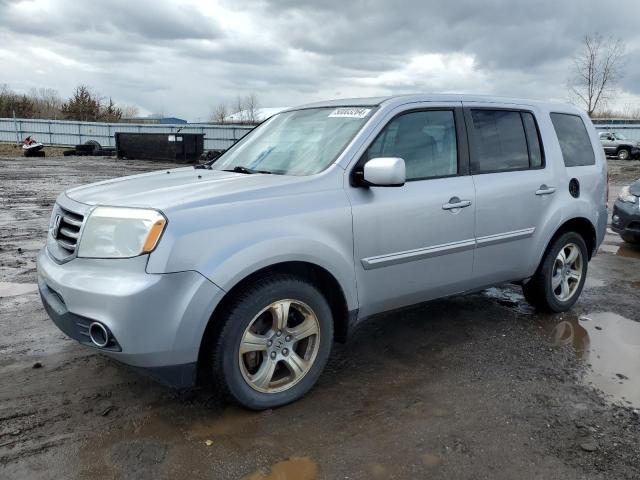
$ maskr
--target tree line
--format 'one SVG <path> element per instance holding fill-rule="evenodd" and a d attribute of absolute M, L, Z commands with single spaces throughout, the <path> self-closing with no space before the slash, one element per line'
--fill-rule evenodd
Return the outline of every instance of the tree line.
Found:
<path fill-rule="evenodd" d="M 254 124 L 258 123 L 262 120 L 259 116 L 259 107 L 258 98 L 255 93 L 251 93 L 245 96 L 238 95 L 234 101 L 229 102 L 223 101 L 212 107 L 208 120 L 212 123 L 221 124 L 227 123 L 242 124 Z M 228 120 L 229 115 L 238 113 L 237 118 L 232 122 Z"/>
<path fill-rule="evenodd" d="M 87 85 L 78 85 L 70 97 L 64 100 L 55 89 L 45 88 L 32 89 L 27 93 L 18 93 L 12 90 L 6 85 L 0 85 L 0 119 L 14 116 L 20 118 L 49 119 L 57 119 L 83 121 L 95 121 L 114 122 L 125 121 L 138 115 L 138 110 L 136 106 L 118 105 L 110 98 L 105 98 L 94 92 Z"/>

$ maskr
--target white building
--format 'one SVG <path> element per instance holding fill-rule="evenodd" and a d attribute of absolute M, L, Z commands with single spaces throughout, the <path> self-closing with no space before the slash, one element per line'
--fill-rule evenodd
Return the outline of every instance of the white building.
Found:
<path fill-rule="evenodd" d="M 266 108 L 256 108 L 254 117 L 255 116 L 254 120 L 258 123 L 290 107 L 268 107 Z M 225 122 L 232 123 L 241 123 L 248 122 L 251 116 L 247 110 L 243 110 L 232 114 L 225 117 Z"/>

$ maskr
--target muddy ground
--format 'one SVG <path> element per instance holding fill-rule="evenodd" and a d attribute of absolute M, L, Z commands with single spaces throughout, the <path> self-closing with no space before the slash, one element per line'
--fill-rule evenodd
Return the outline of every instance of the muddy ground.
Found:
<path fill-rule="evenodd" d="M 318 385 L 300 402 L 272 411 L 253 413 L 222 403 L 215 393 L 205 389 L 173 392 L 70 340 L 48 320 L 35 290 L 35 253 L 43 245 L 49 213 L 57 193 L 73 185 L 159 168 L 167 165 L 106 159 L 65 157 L 27 160 L 0 158 L 0 479 L 100 478 L 322 479 L 457 478 L 490 479 L 640 479 L 640 249 L 625 245 L 610 231 L 600 252 L 590 264 L 588 283 L 580 301 L 570 313 L 544 316 L 527 307 L 517 287 L 507 286 L 464 297 L 447 299 L 373 319 L 358 330 L 346 345 L 336 345 L 330 362 Z M 623 165 L 611 161 L 616 173 L 612 194 L 636 175 L 636 161 Z"/>

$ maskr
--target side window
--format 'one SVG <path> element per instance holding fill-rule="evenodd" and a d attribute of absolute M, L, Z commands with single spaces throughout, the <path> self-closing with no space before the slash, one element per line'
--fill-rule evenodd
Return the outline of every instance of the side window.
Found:
<path fill-rule="evenodd" d="M 595 165 L 595 157 L 590 139 L 582 118 L 578 115 L 555 113 L 551 113 L 550 116 L 559 141 L 565 166 L 567 167 L 591 165 Z"/>
<path fill-rule="evenodd" d="M 452 110 L 431 110 L 406 113 L 395 118 L 386 126 L 369 148 L 367 152 L 367 158 L 384 157 L 399 157 L 404 159 L 406 167 L 406 180 L 414 180 L 455 175 L 458 170 L 457 162 L 458 158 L 454 114 Z"/>
<path fill-rule="evenodd" d="M 506 171 L 529 168 L 529 157 L 526 137 L 522 119 L 519 111 L 471 109 L 471 117 L 473 122 L 475 151 L 474 160 L 472 165 L 474 173 Z"/>
<path fill-rule="evenodd" d="M 522 112 L 521 114 L 524 125 L 529 151 L 529 160 L 531 168 L 539 168 L 543 166 L 543 160 L 542 151 L 539 134 L 533 115 L 528 112 Z"/>

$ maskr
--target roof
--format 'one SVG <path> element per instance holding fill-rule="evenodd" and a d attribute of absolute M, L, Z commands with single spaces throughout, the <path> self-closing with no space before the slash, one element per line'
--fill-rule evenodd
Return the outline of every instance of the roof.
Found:
<path fill-rule="evenodd" d="M 415 102 L 471 102 L 494 103 L 503 103 L 543 107 L 548 109 L 552 109 L 556 108 L 564 111 L 569 110 L 578 112 L 577 108 L 569 104 L 530 99 L 485 95 L 465 94 L 405 94 L 392 96 L 376 97 L 352 98 L 340 99 L 316 102 L 291 108 L 291 109 L 325 107 L 352 106 L 376 106 L 384 104 L 398 105 Z"/>
<path fill-rule="evenodd" d="M 163 117 L 158 119 L 160 124 L 186 124 L 187 122 L 186 120 L 175 117 Z"/>

